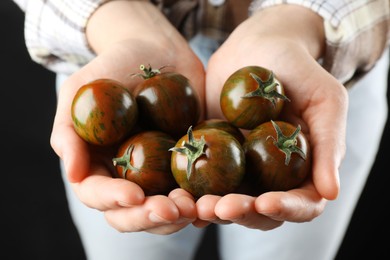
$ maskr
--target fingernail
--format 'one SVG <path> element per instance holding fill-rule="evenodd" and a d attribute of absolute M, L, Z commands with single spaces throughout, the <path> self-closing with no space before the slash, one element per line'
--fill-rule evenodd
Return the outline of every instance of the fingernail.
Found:
<path fill-rule="evenodd" d="M 149 220 L 154 223 L 161 223 L 168 224 L 172 222 L 165 219 L 153 212 L 152 211 L 149 215 Z"/>

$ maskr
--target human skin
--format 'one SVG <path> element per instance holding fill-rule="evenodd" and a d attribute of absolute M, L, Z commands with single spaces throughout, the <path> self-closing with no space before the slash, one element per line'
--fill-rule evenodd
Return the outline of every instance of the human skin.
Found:
<path fill-rule="evenodd" d="M 174 233 L 190 224 L 200 227 L 213 223 L 235 223 L 251 228 L 269 230 L 282 225 L 284 221 L 301 222 L 309 221 L 321 214 L 328 200 L 336 199 L 339 191 L 338 170 L 345 152 L 345 127 L 348 101 L 345 88 L 316 62 L 324 50 L 324 35 L 321 18 L 304 7 L 282 5 L 261 11 L 261 15 L 255 14 L 239 26 L 211 58 L 206 72 L 186 41 L 167 20 L 156 7 L 147 2 L 131 1 L 113 1 L 101 6 L 92 16 L 87 25 L 87 35 L 90 45 L 98 56 L 81 69 L 69 77 L 60 89 L 51 139 L 52 147 L 63 161 L 68 179 L 79 199 L 87 206 L 104 212 L 108 223 L 120 232 L 144 231 L 159 234 Z M 71 101 L 78 88 L 83 84 L 97 78 L 108 77 L 121 81 L 131 90 L 141 80 L 129 77 L 140 65 L 148 63 L 156 68 L 166 65 L 174 66 L 175 70 L 189 78 L 198 92 L 204 109 L 203 118 L 223 118 L 219 105 L 219 94 L 224 82 L 233 71 L 246 65 L 259 65 L 271 68 L 285 86 L 287 95 L 293 101 L 287 104 L 283 117 L 294 123 L 300 123 L 303 130 L 309 137 L 313 151 L 313 168 L 312 177 L 302 187 L 286 192 L 269 192 L 256 197 L 238 194 L 230 194 L 222 197 L 207 195 L 195 201 L 189 193 L 181 189 L 175 189 L 167 196 L 145 196 L 139 186 L 126 180 L 112 178 L 109 160 L 100 152 L 91 152 L 87 144 L 74 132 L 70 115 Z M 281 21 L 276 17 L 287 17 Z"/>
<path fill-rule="evenodd" d="M 168 196 L 154 196 L 146 197 L 139 186 L 126 180 L 112 177 L 112 164 L 109 157 L 99 151 L 90 151 L 89 146 L 76 135 L 73 129 L 70 114 L 71 101 L 78 88 L 84 84 L 96 78 L 110 78 L 123 82 L 129 89 L 133 89 L 142 79 L 138 77 L 132 77 L 131 74 L 142 72 L 138 69 L 141 64 L 150 65 L 157 69 L 163 66 L 171 66 L 178 72 L 189 78 L 197 91 L 204 109 L 204 69 L 202 64 L 192 51 L 185 40 L 167 20 L 155 6 L 146 2 L 134 1 L 113 1 L 99 7 L 89 20 L 87 27 L 87 38 L 92 48 L 98 56 L 81 69 L 70 76 L 61 87 L 58 96 L 58 104 L 52 132 L 51 141 L 52 147 L 63 161 L 67 177 L 79 199 L 87 206 L 104 212 L 109 224 L 121 232 L 146 230 L 151 233 L 165 234 L 177 231 L 195 220 L 197 216 L 195 203 L 191 196 L 181 190 L 175 190 Z"/>
<path fill-rule="evenodd" d="M 281 118 L 291 122 L 296 125 L 300 123 L 303 131 L 309 138 L 313 152 L 313 162 L 312 177 L 301 187 L 285 192 L 270 192 L 263 194 L 256 198 L 238 194 L 231 194 L 225 197 L 205 196 L 197 202 L 198 218 L 209 221 L 217 222 L 232 222 L 260 229 L 271 229 L 284 221 L 301 222 L 309 221 L 321 214 L 327 201 L 336 199 L 339 192 L 339 168 L 345 153 L 345 138 L 348 98 L 345 87 L 319 65 L 317 61 L 323 54 L 325 44 L 323 22 L 320 17 L 308 9 L 293 5 L 281 5 L 266 9 L 255 14 L 236 29 L 216 53 L 212 56 L 208 65 L 206 83 L 206 93 L 207 115 L 211 118 L 222 116 L 218 101 L 220 91 L 226 78 L 237 69 L 249 65 L 258 65 L 271 69 L 282 83 L 291 102 L 285 102 L 285 108 Z M 269 227 L 264 226 L 264 219 L 268 219 Z M 284 20 L 279 17 L 289 17 Z"/>

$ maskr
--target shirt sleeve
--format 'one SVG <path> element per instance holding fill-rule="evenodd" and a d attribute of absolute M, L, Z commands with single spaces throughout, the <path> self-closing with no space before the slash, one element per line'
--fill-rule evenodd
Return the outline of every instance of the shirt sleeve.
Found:
<path fill-rule="evenodd" d="M 359 77 L 372 68 L 388 47 L 390 40 L 390 1 L 386 0 L 280 0 L 254 0 L 250 7 L 250 14 L 256 11 L 272 6 L 280 4 L 297 4 L 308 8 L 317 13 L 323 18 L 326 41 L 326 48 L 324 56 L 321 61 L 323 67 L 339 80 L 344 83 Z"/>
<path fill-rule="evenodd" d="M 87 21 L 94 11 L 101 5 L 110 0 L 65 0 L 61 1 L 55 0 L 40 1 L 36 0 L 14 0 L 25 13 L 25 26 L 24 31 L 26 46 L 31 57 L 34 61 L 55 72 L 70 74 L 84 65 L 95 56 L 89 45 L 85 34 Z"/>

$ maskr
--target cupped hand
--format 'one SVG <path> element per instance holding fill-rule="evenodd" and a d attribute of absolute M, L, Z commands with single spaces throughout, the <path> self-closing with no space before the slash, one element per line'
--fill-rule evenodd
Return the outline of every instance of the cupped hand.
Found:
<path fill-rule="evenodd" d="M 345 135 L 348 100 L 345 88 L 331 75 L 321 67 L 317 60 L 322 56 L 324 41 L 323 27 L 321 18 L 306 8 L 290 5 L 282 5 L 277 7 L 272 7 L 255 14 L 237 28 L 211 58 L 207 70 L 206 88 L 207 118 L 223 118 L 219 103 L 220 92 L 225 81 L 233 72 L 242 67 L 250 65 L 262 66 L 271 70 L 282 83 L 290 102 L 286 102 L 281 118 L 296 125 L 300 124 L 304 133 L 308 136 L 313 154 L 311 178 L 302 186 L 286 192 L 269 192 L 256 197 L 239 194 L 232 194 L 222 197 L 207 195 L 197 201 L 198 219 L 195 225 L 202 226 L 210 222 L 219 223 L 237 223 L 247 227 L 268 230 L 280 226 L 284 221 L 301 222 L 309 221 L 321 214 L 327 201 L 337 198 L 339 190 L 338 170 L 345 153 Z"/>
<path fill-rule="evenodd" d="M 130 1 L 114 1 L 104 5 L 98 9 L 90 19 L 87 29 L 88 39 L 97 56 L 82 68 L 69 77 L 61 87 L 58 96 L 58 104 L 51 136 L 51 145 L 63 162 L 67 177 L 79 199 L 87 206 L 104 212 L 108 223 L 121 232 L 147 231 L 151 233 L 166 234 L 176 232 L 196 219 L 196 209 L 194 200 L 191 195 L 180 189 L 172 191 L 168 196 L 146 196 L 138 185 L 126 180 L 112 177 L 113 169 L 111 159 L 115 153 L 109 148 L 95 149 L 82 140 L 74 131 L 71 118 L 71 105 L 74 95 L 81 86 L 97 78 L 110 78 L 120 81 L 131 90 L 143 79 L 130 75 L 138 72 L 141 64 L 150 65 L 157 69 L 163 66 L 172 66 L 176 72 L 180 73 L 189 78 L 201 98 L 203 105 L 204 87 L 204 68 L 181 35 L 177 32 L 156 7 L 146 2 Z"/>

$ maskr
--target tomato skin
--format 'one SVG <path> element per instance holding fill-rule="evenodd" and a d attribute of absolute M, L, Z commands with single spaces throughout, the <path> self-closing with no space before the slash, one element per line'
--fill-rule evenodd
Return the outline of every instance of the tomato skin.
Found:
<path fill-rule="evenodd" d="M 178 73 L 172 72 L 164 72 L 147 78 L 136 87 L 133 93 L 139 106 L 140 114 L 140 123 L 148 129 L 160 130 L 178 138 L 185 134 L 189 126 L 196 124 L 199 120 L 201 111 L 200 102 L 198 95 L 186 77 Z"/>
<path fill-rule="evenodd" d="M 172 152 L 171 167 L 174 178 L 180 187 L 188 191 L 196 198 L 198 198 L 206 194 L 223 195 L 233 192 L 240 184 L 243 178 L 245 171 L 245 155 L 242 147 L 235 137 L 225 131 L 217 129 L 199 129 L 193 131 L 194 138 L 199 140 L 203 135 L 205 141 L 204 154 L 197 158 L 192 165 L 192 171 L 191 176 L 187 179 L 187 171 L 188 159 L 186 155 L 175 151 Z M 181 147 L 184 141 L 189 142 L 188 135 L 185 135 L 177 141 L 175 148 Z"/>
<path fill-rule="evenodd" d="M 253 129 L 260 124 L 267 121 L 276 119 L 281 112 L 284 105 L 284 101 L 288 99 L 278 98 L 274 99 L 274 104 L 269 100 L 262 97 L 258 97 L 244 98 L 243 96 L 258 89 L 259 83 L 250 75 L 252 73 L 258 76 L 262 81 L 266 82 L 272 74 L 271 70 L 258 66 L 246 66 L 234 72 L 225 82 L 221 92 L 220 101 L 221 110 L 228 121 L 239 128 L 250 130 Z M 284 96 L 284 88 L 277 78 L 273 77 L 276 84 L 275 92 Z"/>
<path fill-rule="evenodd" d="M 226 120 L 214 118 L 215 119 L 210 119 L 204 120 L 200 122 L 192 129 L 195 129 L 193 130 L 214 128 L 222 130 L 227 132 L 234 136 L 242 145 L 245 139 L 245 138 L 243 134 L 240 130 L 240 129 L 236 127 Z"/>
<path fill-rule="evenodd" d="M 271 122 L 267 122 L 260 125 L 254 129 L 246 136 L 246 140 L 243 146 L 245 151 L 247 166 L 248 179 L 254 186 L 257 192 L 280 191 L 286 191 L 299 186 L 307 177 L 311 170 L 311 152 L 309 142 L 305 135 L 300 131 L 296 139 L 297 143 L 296 146 L 300 148 L 306 155 L 306 159 L 304 159 L 297 153 L 293 153 L 287 166 L 285 161 L 286 155 L 274 144 L 277 134 Z M 282 121 L 274 121 L 280 128 L 284 135 L 290 135 L 297 129 L 292 124 Z"/>
<path fill-rule="evenodd" d="M 138 107 L 134 98 L 130 92 L 119 82 L 111 79 L 98 79 L 81 86 L 74 97 L 71 108 L 71 114 L 74 128 L 78 135 L 91 144 L 105 146 L 118 143 L 128 135 L 136 124 L 138 116 Z"/>
<path fill-rule="evenodd" d="M 159 194 L 166 195 L 173 189 L 178 187 L 178 186 L 172 174 L 170 165 L 171 155 L 170 148 L 175 145 L 176 141 L 167 134 L 160 131 L 143 131 L 130 137 L 121 144 L 118 150 L 117 155 L 113 160 L 115 166 L 119 177 L 123 178 L 136 183 L 144 190 L 145 195 L 155 195 Z M 131 164 L 131 167 L 126 170 L 118 160 L 124 159 L 126 164 Z M 123 157 L 127 154 L 128 158 Z M 132 149 L 128 149 L 132 146 Z"/>

